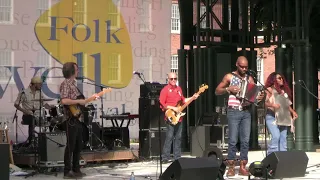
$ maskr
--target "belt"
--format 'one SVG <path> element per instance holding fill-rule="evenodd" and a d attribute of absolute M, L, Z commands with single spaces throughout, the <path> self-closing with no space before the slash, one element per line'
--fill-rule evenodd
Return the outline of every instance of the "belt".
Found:
<path fill-rule="evenodd" d="M 240 111 L 247 110 L 250 108 L 250 105 L 246 106 L 228 106 L 229 109 L 236 109 Z"/>

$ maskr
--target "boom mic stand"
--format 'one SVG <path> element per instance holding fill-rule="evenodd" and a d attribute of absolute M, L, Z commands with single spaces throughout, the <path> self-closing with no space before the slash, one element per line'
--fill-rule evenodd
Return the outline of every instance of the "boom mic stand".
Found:
<path fill-rule="evenodd" d="M 160 172 L 159 177 L 161 177 L 162 173 L 162 152 L 161 143 L 162 145 L 161 136 L 161 127 L 160 129 L 161 124 L 160 111 L 158 111 L 158 123 L 159 139 L 159 147 L 160 163 Z M 146 86 L 146 87 L 148 90 L 151 96 L 155 97 L 154 93 L 152 91 L 149 86 L 146 85 L 146 82 L 142 73 L 135 73 L 143 82 Z M 160 108 L 161 105 L 158 98 L 155 98 L 156 103 L 154 104 Z"/>

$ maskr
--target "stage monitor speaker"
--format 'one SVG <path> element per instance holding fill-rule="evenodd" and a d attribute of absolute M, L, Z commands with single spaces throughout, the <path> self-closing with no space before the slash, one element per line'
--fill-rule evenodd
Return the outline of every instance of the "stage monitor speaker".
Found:
<path fill-rule="evenodd" d="M 199 180 L 208 180 L 217 179 L 219 174 L 221 163 L 217 159 L 213 158 L 181 158 L 179 159 L 174 161 L 165 171 L 160 178 L 160 180 Z"/>
<path fill-rule="evenodd" d="M 308 157 L 306 153 L 302 151 L 282 151 L 280 152 L 274 152 L 268 155 L 262 162 L 264 167 L 266 167 L 272 178 L 283 178 L 300 177 L 304 177 L 306 172 L 308 161 Z"/>
<path fill-rule="evenodd" d="M 9 148 L 10 144 L 6 143 L 1 143 L 0 146 L 0 160 L 1 158 L 0 165 L 0 174 L 1 180 L 9 180 L 10 171 L 9 166 L 10 165 L 9 160 L 10 155 L 9 150 Z"/>
<path fill-rule="evenodd" d="M 64 132 L 51 132 L 49 133 L 39 133 L 39 149 L 40 161 L 44 162 L 48 161 L 53 162 L 64 161 L 64 154 L 67 141 L 66 138 L 66 133 Z"/>
<path fill-rule="evenodd" d="M 166 125 L 164 119 L 164 113 L 160 108 L 160 107 L 157 102 L 158 101 L 157 99 L 149 98 L 139 98 L 139 129 L 142 130 L 158 130 L 158 125 L 160 119 L 160 127 L 166 127 Z"/>

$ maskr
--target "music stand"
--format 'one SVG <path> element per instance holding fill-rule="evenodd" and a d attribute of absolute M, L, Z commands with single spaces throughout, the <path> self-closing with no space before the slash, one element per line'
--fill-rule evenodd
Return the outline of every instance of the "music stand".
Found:
<path fill-rule="evenodd" d="M 159 153 L 160 159 L 159 157 L 160 161 L 160 172 L 159 177 L 163 176 L 162 175 L 162 150 L 161 143 L 162 145 L 161 134 L 161 127 L 160 129 L 161 124 L 160 111 L 158 111 L 158 123 L 159 139 Z M 146 86 L 146 87 L 149 92 L 151 96 L 155 97 L 155 95 L 153 91 L 152 91 L 148 85 L 146 85 L 146 82 L 144 78 L 142 78 L 143 74 L 142 73 L 137 73 L 139 74 L 136 74 L 143 82 Z M 161 105 L 158 98 L 155 98 L 155 102 L 157 102 L 154 104 L 160 108 Z M 142 74 L 142 76 L 140 75 Z"/>

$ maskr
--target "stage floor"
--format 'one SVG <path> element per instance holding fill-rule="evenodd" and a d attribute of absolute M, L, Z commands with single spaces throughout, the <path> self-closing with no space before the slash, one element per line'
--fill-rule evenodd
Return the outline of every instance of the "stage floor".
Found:
<path fill-rule="evenodd" d="M 92 165 L 88 164 L 85 168 L 81 169 L 88 175 L 84 179 L 93 179 L 98 180 L 102 179 L 115 180 L 128 180 L 131 172 L 134 172 L 136 180 L 149 179 L 156 180 L 158 176 L 160 171 L 159 162 L 155 161 L 130 162 L 129 163 L 123 162 L 119 162 L 99 164 Z M 307 173 L 305 177 L 296 178 L 289 178 L 291 179 L 319 179 L 320 175 L 320 167 L 312 167 L 307 169 Z M 261 161 L 265 156 L 265 151 L 250 151 L 249 154 L 249 160 L 248 167 L 251 162 L 257 161 Z M 320 153 L 314 152 L 307 152 L 309 159 L 308 167 L 315 165 L 320 164 Z M 57 177 L 50 175 L 38 174 L 32 177 L 27 178 L 29 179 L 38 180 L 46 179 L 47 180 L 64 179 L 61 172 Z M 19 177 L 11 176 L 10 180 L 21 180 L 26 178 L 24 177 Z M 234 177 L 228 179 L 248 179 L 248 177 L 240 176 Z M 162 172 L 170 165 L 166 163 L 163 167 Z M 192 156 L 184 155 L 184 157 L 190 157 Z M 288 178 L 284 178 L 284 179 L 290 179 Z"/>

